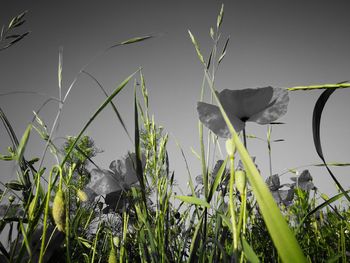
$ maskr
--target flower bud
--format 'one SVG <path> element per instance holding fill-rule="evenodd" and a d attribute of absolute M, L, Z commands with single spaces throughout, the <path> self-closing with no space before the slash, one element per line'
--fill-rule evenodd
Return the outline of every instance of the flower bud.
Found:
<path fill-rule="evenodd" d="M 88 197 L 86 193 L 80 189 L 78 189 L 77 194 L 77 196 L 81 202 L 86 202 L 88 199 Z"/>
<path fill-rule="evenodd" d="M 246 187 L 246 175 L 245 171 L 239 170 L 237 172 L 236 170 L 235 176 L 236 186 L 237 188 L 240 193 L 243 193 Z"/>
<path fill-rule="evenodd" d="M 232 139 L 228 139 L 227 141 L 226 139 L 226 150 L 229 156 L 232 157 L 234 156 L 236 149 L 235 145 L 234 144 Z"/>
<path fill-rule="evenodd" d="M 65 199 L 64 192 L 60 189 L 59 189 L 56 194 L 55 198 L 54 199 L 52 210 L 53 217 L 57 227 L 59 231 L 64 232 L 65 230 L 65 223 L 66 217 L 65 212 Z"/>

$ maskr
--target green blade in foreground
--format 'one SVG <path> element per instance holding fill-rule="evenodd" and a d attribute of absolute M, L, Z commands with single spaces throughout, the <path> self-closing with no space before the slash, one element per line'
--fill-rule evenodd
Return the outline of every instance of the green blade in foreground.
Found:
<path fill-rule="evenodd" d="M 205 71 L 205 75 L 213 95 L 218 105 L 228 127 L 232 135 L 233 142 L 236 147 L 238 152 L 241 157 L 242 161 L 247 172 L 247 176 L 257 201 L 264 220 L 275 246 L 283 262 L 307 262 L 305 257 L 294 235 L 290 229 L 273 198 L 268 188 L 257 170 L 255 165 L 246 149 L 243 145 L 229 120 L 227 115 L 222 106 L 219 99 L 216 94 L 211 80 L 206 69 Z"/>

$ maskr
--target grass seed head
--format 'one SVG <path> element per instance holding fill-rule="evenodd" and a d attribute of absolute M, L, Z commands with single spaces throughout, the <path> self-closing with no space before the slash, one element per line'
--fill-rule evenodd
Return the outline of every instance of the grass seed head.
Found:
<path fill-rule="evenodd" d="M 88 196 L 87 195 L 83 190 L 79 189 L 77 191 L 77 196 L 81 202 L 86 202 L 88 200 Z"/>

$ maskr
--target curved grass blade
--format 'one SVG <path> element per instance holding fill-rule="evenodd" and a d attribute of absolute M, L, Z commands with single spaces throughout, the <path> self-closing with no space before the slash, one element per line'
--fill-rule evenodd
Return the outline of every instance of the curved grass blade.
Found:
<path fill-rule="evenodd" d="M 330 169 L 327 164 L 324 157 L 321 144 L 320 133 L 320 125 L 322 113 L 326 103 L 330 97 L 336 89 L 337 88 L 329 88 L 324 91 L 320 96 L 317 101 L 314 108 L 312 120 L 312 127 L 314 143 L 316 150 L 317 153 L 321 159 L 330 175 L 337 186 L 341 191 L 350 203 L 350 198 L 348 194 L 347 194 L 342 186 Z"/>
<path fill-rule="evenodd" d="M 116 114 L 119 121 L 127 135 L 130 141 L 132 142 L 131 136 L 130 135 L 122 118 L 122 117 L 119 112 L 117 108 L 113 102 L 112 101 L 110 102 L 113 109 Z M 81 72 L 85 74 L 88 76 L 96 82 L 96 83 L 100 88 L 107 98 L 108 98 L 108 94 L 107 93 L 100 82 L 92 75 L 88 72 L 84 70 Z"/>
<path fill-rule="evenodd" d="M 283 262 L 307 262 L 305 257 L 294 235 L 285 220 L 273 198 L 268 188 L 263 180 L 249 154 L 243 145 L 220 102 L 220 101 L 215 92 L 215 89 L 208 72 L 205 69 L 205 76 L 213 95 L 231 133 L 233 142 L 236 147 L 238 152 L 241 157 L 242 161 L 247 172 L 247 177 L 249 181 L 260 208 L 264 220 L 274 244 Z"/>
<path fill-rule="evenodd" d="M 81 137 L 85 131 L 94 120 L 102 111 L 112 100 L 129 82 L 132 77 L 138 72 L 141 70 L 139 69 L 133 73 L 124 80 L 114 91 L 102 104 L 92 116 L 85 125 L 82 129 L 77 137 L 68 150 L 64 158 L 61 163 L 61 167 L 65 164 L 68 158 L 78 141 Z"/>

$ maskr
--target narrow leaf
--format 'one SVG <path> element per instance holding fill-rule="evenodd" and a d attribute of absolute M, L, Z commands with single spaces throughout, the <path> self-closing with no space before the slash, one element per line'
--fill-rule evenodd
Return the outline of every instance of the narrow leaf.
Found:
<path fill-rule="evenodd" d="M 85 125 L 80 132 L 73 143 L 72 143 L 65 156 L 62 162 L 61 163 L 61 167 L 65 164 L 75 146 L 85 131 L 90 125 L 94 120 L 103 110 L 112 100 L 124 87 L 128 84 L 130 80 L 140 69 L 139 69 L 132 74 L 123 81 L 114 91 L 102 104 L 92 116 Z"/>
<path fill-rule="evenodd" d="M 17 149 L 16 157 L 18 161 L 21 161 L 22 158 L 28 141 L 32 127 L 32 126 L 33 125 L 29 124 L 26 129 L 20 141 L 19 145 Z"/>
<path fill-rule="evenodd" d="M 208 208 L 209 210 L 211 206 L 210 205 L 207 201 L 201 199 L 193 196 L 176 196 L 174 197 L 184 202 L 191 204 L 202 206 Z"/>
<path fill-rule="evenodd" d="M 312 122 L 312 127 L 314 143 L 316 150 L 317 153 L 323 162 L 326 168 L 333 180 L 344 195 L 350 203 L 350 196 L 346 193 L 344 189 L 340 183 L 327 165 L 327 164 L 324 157 L 321 144 L 320 133 L 320 125 L 322 113 L 326 103 L 330 97 L 336 89 L 337 88 L 333 88 L 331 89 L 327 89 L 321 94 L 316 103 L 314 108 Z"/>

